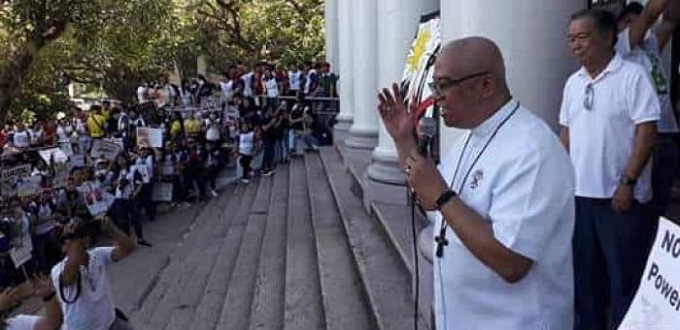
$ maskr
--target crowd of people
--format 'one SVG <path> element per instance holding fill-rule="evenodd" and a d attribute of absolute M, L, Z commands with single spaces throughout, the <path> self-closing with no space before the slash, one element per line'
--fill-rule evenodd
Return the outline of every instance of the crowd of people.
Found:
<path fill-rule="evenodd" d="M 157 203 L 164 202 L 172 208 L 188 206 L 217 196 L 217 178 L 228 163 L 238 163 L 241 168 L 240 182 L 247 184 L 256 175 L 274 176 L 276 166 L 299 154 L 298 144 L 312 152 L 329 139 L 328 121 L 322 121 L 317 113 L 329 110 L 328 102 L 309 102 L 308 97 L 334 97 L 337 78 L 326 63 L 302 69 L 296 66 L 285 72 L 263 63 L 251 70 L 242 65 L 230 66 L 219 83 L 213 83 L 201 75 L 192 81 L 183 80 L 180 85 L 171 84 L 164 76 L 157 81 L 142 82 L 136 90 L 137 100 L 130 106 L 106 100 L 85 110 L 74 106 L 69 113 L 61 113 L 30 123 L 10 119 L 0 133 L 2 149 L 2 167 L 0 239 L 0 289 L 23 284 L 33 274 L 52 274 L 53 290 L 64 286 L 67 294 L 60 293 L 58 300 L 64 324 L 70 329 L 108 329 L 118 317 L 110 313 L 110 292 L 102 309 L 89 316 L 82 315 L 88 307 L 72 306 L 68 296 L 80 282 L 74 264 L 89 267 L 95 260 L 100 268 L 130 253 L 134 246 L 153 247 L 144 234 L 143 221 L 155 221 Z M 101 231 L 111 233 L 118 249 L 97 248 L 88 250 Z M 91 297 L 87 288 L 83 287 L 84 293 L 74 299 L 77 306 Z M 29 246 L 30 255 L 24 260 L 18 260 L 19 250 Z M 16 293 L 0 296 L 0 300 L 21 300 Z M 30 321 L 40 324 L 39 317 Z"/>

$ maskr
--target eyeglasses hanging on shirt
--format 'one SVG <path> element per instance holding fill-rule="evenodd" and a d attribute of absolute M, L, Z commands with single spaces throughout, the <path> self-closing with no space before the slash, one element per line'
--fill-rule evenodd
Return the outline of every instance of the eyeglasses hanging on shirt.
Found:
<path fill-rule="evenodd" d="M 594 91 L 593 84 L 591 83 L 586 84 L 585 93 L 583 104 L 583 105 L 586 110 L 592 110 L 594 101 Z"/>

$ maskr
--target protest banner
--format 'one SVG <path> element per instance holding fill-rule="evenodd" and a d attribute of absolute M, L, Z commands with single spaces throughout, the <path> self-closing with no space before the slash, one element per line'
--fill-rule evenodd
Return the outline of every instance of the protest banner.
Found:
<path fill-rule="evenodd" d="M 91 181 L 83 183 L 80 187 L 76 188 L 80 193 L 91 215 L 97 217 L 105 214 L 115 201 L 115 199 L 113 195 L 105 191 L 97 184 Z"/>
<path fill-rule="evenodd" d="M 17 186 L 19 179 L 30 176 L 32 166 L 29 164 L 22 164 L 24 165 L 15 166 L 7 169 L 3 169 L 0 176 L 0 187 L 3 197 L 11 197 L 17 195 Z"/>
<path fill-rule="evenodd" d="M 136 129 L 137 137 L 137 146 L 144 146 L 156 148 L 163 148 L 163 134 L 161 129 L 150 128 L 146 127 L 139 127 Z"/>
<path fill-rule="evenodd" d="M 16 269 L 18 269 L 32 258 L 32 252 L 33 248 L 30 233 L 22 233 L 21 246 L 16 246 L 10 249 L 9 253 L 12 261 Z"/>
<path fill-rule="evenodd" d="M 75 154 L 70 157 L 69 166 L 70 170 L 71 169 L 75 167 L 80 167 L 85 166 L 85 156 L 81 154 Z"/>
<path fill-rule="evenodd" d="M 103 158 L 110 161 L 114 161 L 117 155 L 121 152 L 122 148 L 115 143 L 107 141 L 101 140 L 94 140 L 91 151 L 90 152 L 90 156 L 94 159 Z"/>
<path fill-rule="evenodd" d="M 68 161 L 68 157 L 58 146 L 53 148 L 39 150 L 38 153 L 43 160 L 48 164 L 51 164 L 52 161 L 56 163 L 64 163 Z"/>
<path fill-rule="evenodd" d="M 158 182 L 154 184 L 152 196 L 152 201 L 163 202 L 171 202 L 173 193 L 173 187 L 172 183 L 162 182 Z"/>
<path fill-rule="evenodd" d="M 646 266 L 637 292 L 631 305 L 618 330 L 657 330 L 680 329 L 680 280 L 677 275 L 680 271 L 680 227 L 664 217 L 660 218 L 655 241 L 647 260 Z"/>
<path fill-rule="evenodd" d="M 118 145 L 122 150 L 124 147 L 124 142 L 123 138 L 106 138 L 102 140 Z"/>
<path fill-rule="evenodd" d="M 42 176 L 32 176 L 30 177 L 23 177 L 18 179 L 16 186 L 17 196 L 21 197 L 25 197 L 30 196 L 37 194 L 40 188 L 40 184 L 42 180 Z"/>
<path fill-rule="evenodd" d="M 54 176 L 52 179 L 52 183 L 53 187 L 58 188 L 62 188 L 67 186 L 67 182 L 69 174 L 69 163 L 57 163 L 53 165 L 54 171 Z"/>

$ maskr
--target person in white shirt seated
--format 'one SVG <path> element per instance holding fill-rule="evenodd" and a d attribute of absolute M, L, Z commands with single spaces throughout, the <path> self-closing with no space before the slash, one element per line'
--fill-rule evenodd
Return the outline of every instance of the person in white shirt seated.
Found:
<path fill-rule="evenodd" d="M 110 288 L 109 275 L 109 268 L 113 262 L 117 262 L 131 254 L 136 248 L 134 241 L 117 228 L 107 217 L 100 221 L 101 230 L 112 238 L 115 246 L 91 248 L 97 229 L 98 221 L 79 221 L 75 219 L 66 227 L 62 236 L 66 257 L 51 270 L 51 278 L 53 286 L 56 290 L 63 317 L 63 328 L 70 330 L 92 330 L 133 329 L 122 316 L 116 313 Z"/>
<path fill-rule="evenodd" d="M 443 157 L 439 170 L 431 158 L 420 155 L 413 128 L 415 111 L 407 112 L 399 86 L 393 83 L 392 90 L 383 89 L 379 97 L 379 112 L 387 130 L 395 142 L 408 184 L 414 192 L 422 208 L 434 212 L 435 226 L 431 247 L 434 255 L 434 309 L 437 329 L 486 329 L 519 330 L 534 329 L 573 330 L 573 298 L 572 237 L 574 222 L 574 174 L 567 155 L 553 131 L 539 118 L 512 97 L 506 81 L 504 61 L 501 52 L 493 42 L 483 37 L 471 37 L 454 41 L 445 45 L 436 61 L 431 86 L 446 126 L 471 130 L 452 146 L 443 145 Z"/>

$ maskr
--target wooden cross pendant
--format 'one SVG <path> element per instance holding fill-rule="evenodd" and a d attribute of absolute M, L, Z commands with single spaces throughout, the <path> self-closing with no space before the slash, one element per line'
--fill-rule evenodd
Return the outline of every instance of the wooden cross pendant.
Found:
<path fill-rule="evenodd" d="M 435 253 L 438 258 L 441 258 L 443 255 L 443 248 L 448 245 L 448 241 L 445 237 L 446 230 L 446 226 L 442 226 L 442 227 L 438 236 L 435 236 L 435 241 L 437 245 Z"/>

